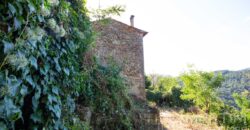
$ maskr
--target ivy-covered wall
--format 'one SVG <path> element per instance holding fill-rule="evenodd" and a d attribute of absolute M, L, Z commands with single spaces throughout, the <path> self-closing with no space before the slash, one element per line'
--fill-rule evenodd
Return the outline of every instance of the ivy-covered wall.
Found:
<path fill-rule="evenodd" d="M 81 88 L 81 82 L 80 80 L 82 63 L 81 62 L 82 55 L 89 46 L 92 40 L 92 34 L 89 19 L 86 15 L 87 11 L 85 7 L 85 0 L 1 0 L 0 3 L 0 128 L 4 130 L 7 129 L 66 129 L 66 124 L 73 120 L 73 116 L 66 117 L 75 110 L 74 99 L 78 94 L 78 89 Z"/>

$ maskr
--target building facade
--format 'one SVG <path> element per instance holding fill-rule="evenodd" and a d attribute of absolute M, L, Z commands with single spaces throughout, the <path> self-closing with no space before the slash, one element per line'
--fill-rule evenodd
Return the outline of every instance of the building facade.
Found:
<path fill-rule="evenodd" d="M 135 27 L 134 26 L 134 16 L 131 16 L 130 20 L 132 25 L 128 25 L 113 19 L 111 19 L 106 23 L 100 22 L 97 21 L 93 23 L 93 28 L 97 33 L 96 46 L 94 51 L 100 63 L 105 66 L 111 60 L 118 64 L 122 69 L 122 73 L 121 71 L 122 76 L 126 78 L 130 87 L 129 89 L 129 93 L 134 96 L 141 99 L 146 99 L 145 86 L 144 64 L 143 45 L 143 37 L 148 33 Z"/>

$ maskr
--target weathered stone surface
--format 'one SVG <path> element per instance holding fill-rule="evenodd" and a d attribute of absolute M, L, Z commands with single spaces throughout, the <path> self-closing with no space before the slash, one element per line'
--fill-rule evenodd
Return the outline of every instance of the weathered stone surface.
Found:
<path fill-rule="evenodd" d="M 137 97 L 132 97 L 133 101 L 137 104 L 135 104 L 135 109 L 133 109 L 133 113 L 132 117 L 133 125 L 135 130 L 167 130 L 161 125 L 160 118 L 160 112 L 156 106 L 150 106 L 143 100 L 135 98 Z"/>
<path fill-rule="evenodd" d="M 76 108 L 78 109 L 76 109 L 78 114 L 79 114 L 80 119 L 83 121 L 87 122 L 89 124 L 91 120 L 92 113 L 90 108 L 88 107 L 86 107 L 79 105 L 78 104 Z"/>
<path fill-rule="evenodd" d="M 104 24 L 98 21 L 93 23 L 93 27 L 97 34 L 96 46 L 94 50 L 99 61 L 103 65 L 107 65 L 110 59 L 116 62 L 122 69 L 122 75 L 127 79 L 128 83 L 131 88 L 129 89 L 129 93 L 142 99 L 146 98 L 145 90 L 144 73 L 144 68 L 143 45 L 143 37 L 148 33 L 141 30 L 112 19 L 108 23 Z"/>

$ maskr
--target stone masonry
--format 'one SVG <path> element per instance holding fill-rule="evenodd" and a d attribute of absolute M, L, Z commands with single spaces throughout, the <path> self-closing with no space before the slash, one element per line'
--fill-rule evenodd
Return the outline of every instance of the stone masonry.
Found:
<path fill-rule="evenodd" d="M 93 22 L 93 26 L 94 30 L 98 33 L 97 35 L 96 46 L 94 50 L 98 59 L 103 66 L 107 65 L 110 59 L 116 62 L 122 69 L 122 74 L 127 80 L 130 87 L 128 92 L 132 95 L 145 100 L 146 99 L 145 88 L 144 67 L 143 44 L 143 37 L 148 33 L 144 31 L 139 29 L 138 29 L 133 26 L 133 15 L 131 18 L 131 26 L 118 21 L 111 18 L 107 23 L 98 22 L 98 21 Z"/>

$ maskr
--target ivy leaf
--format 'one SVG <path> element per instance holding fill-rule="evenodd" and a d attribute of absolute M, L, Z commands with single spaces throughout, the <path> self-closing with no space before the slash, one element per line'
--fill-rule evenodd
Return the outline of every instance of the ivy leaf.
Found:
<path fill-rule="evenodd" d="M 50 65 L 46 63 L 44 67 L 45 73 L 47 73 L 49 71 L 50 67 Z"/>
<path fill-rule="evenodd" d="M 29 60 L 30 60 L 30 64 L 34 67 L 36 68 L 34 69 L 38 69 L 37 59 L 35 57 L 31 56 Z"/>
<path fill-rule="evenodd" d="M 15 79 L 17 78 L 13 76 L 11 77 L 13 78 L 8 79 L 8 85 L 10 89 L 10 95 L 14 97 L 15 96 L 17 95 L 19 88 L 20 84 L 21 86 L 22 80 Z"/>
<path fill-rule="evenodd" d="M 73 42 L 71 40 L 68 44 L 68 46 L 72 53 L 73 52 L 74 52 L 76 48 Z"/>
<path fill-rule="evenodd" d="M 43 56 L 47 56 L 46 49 L 44 46 L 45 45 L 41 45 L 40 44 L 39 49 Z"/>
<path fill-rule="evenodd" d="M 51 105 L 52 103 L 53 102 L 59 103 L 57 102 L 59 102 L 56 95 L 52 94 L 49 94 L 48 96 L 48 100 Z"/>
<path fill-rule="evenodd" d="M 39 15 L 37 17 L 40 23 L 41 22 L 45 22 L 45 20 L 43 16 Z"/>
<path fill-rule="evenodd" d="M 25 79 L 25 77 L 29 74 L 30 70 L 28 67 L 25 68 L 21 71 L 23 71 L 22 76 L 23 79 Z"/>
<path fill-rule="evenodd" d="M 14 25 L 16 31 L 18 29 L 21 28 L 21 21 L 19 21 L 15 16 L 14 21 Z"/>
<path fill-rule="evenodd" d="M 53 102 L 52 97 L 53 99 L 52 95 L 49 94 L 48 97 L 49 104 L 50 102 L 52 105 L 52 100 Z"/>
<path fill-rule="evenodd" d="M 33 39 L 29 39 L 28 42 L 35 48 L 37 48 L 37 40 Z"/>
<path fill-rule="evenodd" d="M 6 54 L 12 50 L 14 49 L 14 44 L 3 40 L 2 42 L 4 43 L 4 54 Z"/>
<path fill-rule="evenodd" d="M 67 52 L 63 47 L 61 51 L 63 55 L 63 53 L 66 54 L 67 54 Z"/>
<path fill-rule="evenodd" d="M 13 16 L 16 12 L 16 8 L 10 3 L 8 3 L 8 7 L 12 14 Z"/>
<path fill-rule="evenodd" d="M 34 88 L 35 86 L 35 84 L 31 76 L 29 75 L 24 79 Z"/>
<path fill-rule="evenodd" d="M 53 93 L 58 95 L 59 93 L 58 88 L 57 87 L 53 87 L 52 90 Z"/>
<path fill-rule="evenodd" d="M 50 68 L 50 65 L 48 63 L 44 63 L 46 64 L 43 66 L 43 69 L 40 69 L 41 74 L 46 75 L 47 75 L 48 72 Z"/>
<path fill-rule="evenodd" d="M 32 100 L 33 110 L 37 110 L 38 109 L 39 101 L 39 100 L 41 96 L 41 90 L 39 86 L 37 86 L 37 88 L 35 89 L 37 89 L 34 96 L 33 95 Z"/>
<path fill-rule="evenodd" d="M 74 112 L 75 108 L 75 106 L 74 99 L 69 96 L 67 96 L 67 98 L 66 103 L 68 107 L 69 105 L 69 108 L 70 112 Z"/>
<path fill-rule="evenodd" d="M 60 67 L 58 59 L 60 58 L 54 58 L 54 61 L 56 65 L 56 70 L 59 72 L 61 72 L 61 67 Z"/>
<path fill-rule="evenodd" d="M 18 8 L 18 12 L 20 16 L 21 15 L 23 14 L 23 9 L 22 5 L 18 2 L 16 4 Z"/>
<path fill-rule="evenodd" d="M 7 32 L 11 32 L 13 29 L 13 27 L 9 25 L 8 26 Z"/>
<path fill-rule="evenodd" d="M 56 70 L 59 72 L 61 72 L 61 68 L 59 64 L 57 62 L 56 66 Z"/>
<path fill-rule="evenodd" d="M 69 76 L 70 72 L 68 68 L 65 68 L 63 69 L 66 75 Z"/>
<path fill-rule="evenodd" d="M 36 12 L 36 10 L 34 4 L 30 2 L 28 5 L 30 13 Z"/>
<path fill-rule="evenodd" d="M 33 108 L 31 109 L 36 110 L 37 109 L 39 104 L 39 100 L 34 97 L 36 96 L 33 96 L 32 99 L 32 104 Z"/>
<path fill-rule="evenodd" d="M 42 122 L 42 112 L 41 111 L 37 111 L 31 115 L 31 119 L 36 123 L 38 123 Z"/>
<path fill-rule="evenodd" d="M 20 91 L 21 95 L 23 95 L 24 96 L 28 94 L 28 90 L 27 86 L 23 85 L 22 86 Z"/>
<path fill-rule="evenodd" d="M 9 120 L 14 121 L 15 121 L 21 117 L 21 110 L 15 106 L 13 100 L 9 98 L 5 98 L 4 100 L 4 104 L 6 109 L 6 114 Z"/>
<path fill-rule="evenodd" d="M 57 104 L 58 105 L 54 105 L 53 109 L 54 108 L 53 110 L 55 111 L 53 111 L 58 119 L 59 118 L 61 117 L 61 110 L 59 105 Z"/>
<path fill-rule="evenodd" d="M 12 113 L 9 117 L 10 120 L 15 121 L 19 119 L 21 117 L 22 113 L 20 109 L 16 109 L 12 110 Z"/>

